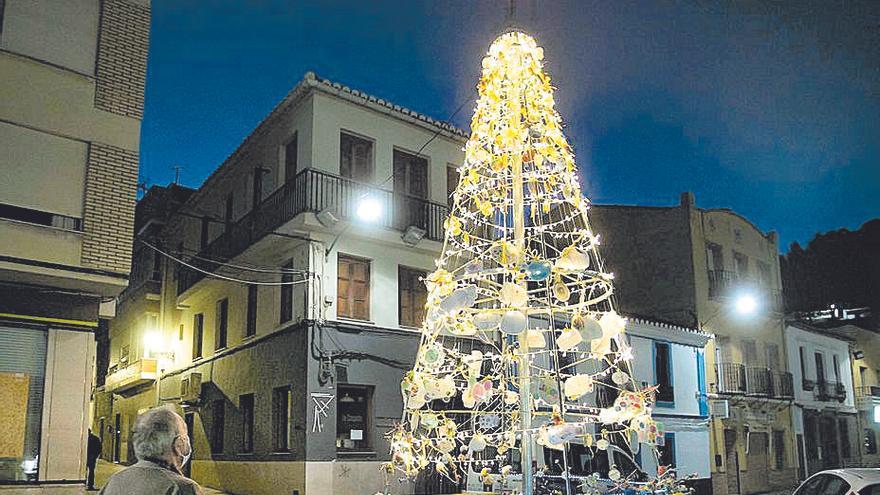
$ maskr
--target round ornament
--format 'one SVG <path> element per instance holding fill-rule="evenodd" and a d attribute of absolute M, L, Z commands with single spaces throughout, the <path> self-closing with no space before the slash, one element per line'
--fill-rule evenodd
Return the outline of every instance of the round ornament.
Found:
<path fill-rule="evenodd" d="M 556 339 L 557 346 L 560 351 L 566 351 L 575 347 L 582 342 L 581 334 L 572 328 L 565 328 Z"/>
<path fill-rule="evenodd" d="M 626 384 L 629 380 L 629 375 L 622 371 L 618 370 L 612 374 L 612 381 L 616 384 L 621 386 Z"/>
<path fill-rule="evenodd" d="M 524 268 L 526 276 L 530 281 L 543 281 L 549 277 L 551 270 L 551 265 L 545 261 L 534 261 L 527 264 Z"/>
<path fill-rule="evenodd" d="M 564 248 L 555 263 L 555 267 L 560 270 L 567 271 L 579 271 L 586 270 L 590 265 L 590 260 L 589 255 L 579 250 L 574 245 Z"/>
<path fill-rule="evenodd" d="M 443 347 L 436 343 L 428 346 L 425 350 L 422 356 L 422 364 L 427 368 L 431 370 L 436 370 L 444 363 L 444 354 Z"/>
<path fill-rule="evenodd" d="M 561 302 L 567 302 L 571 296 L 571 292 L 567 285 L 558 276 L 552 287 L 552 290 L 555 298 Z"/>
<path fill-rule="evenodd" d="M 528 296 L 526 288 L 524 286 L 511 282 L 505 282 L 499 293 L 499 299 L 504 306 L 517 307 L 525 307 L 528 303 Z"/>
<path fill-rule="evenodd" d="M 524 331 L 527 326 L 527 317 L 522 311 L 514 310 L 509 310 L 504 313 L 500 323 L 500 331 L 509 335 L 516 335 Z"/>
<path fill-rule="evenodd" d="M 483 451 L 486 447 L 486 442 L 482 434 L 478 433 L 471 438 L 467 448 L 471 452 L 479 452 Z"/>
<path fill-rule="evenodd" d="M 594 384 L 592 376 L 580 374 L 567 378 L 564 384 L 564 393 L 568 399 L 574 401 L 594 390 Z"/>
<path fill-rule="evenodd" d="M 483 310 L 474 315 L 473 322 L 477 329 L 485 331 L 491 330 L 497 327 L 501 320 L 502 315 L 498 313 Z"/>
<path fill-rule="evenodd" d="M 477 288 L 473 285 L 469 285 L 454 290 L 445 298 L 440 302 L 439 307 L 441 311 L 453 315 L 458 313 L 463 309 L 471 306 L 475 303 L 477 295 Z"/>

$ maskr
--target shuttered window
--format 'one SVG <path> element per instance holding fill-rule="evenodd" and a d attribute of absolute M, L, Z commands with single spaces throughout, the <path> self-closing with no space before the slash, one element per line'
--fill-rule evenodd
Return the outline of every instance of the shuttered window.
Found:
<path fill-rule="evenodd" d="M 340 175 L 344 177 L 363 182 L 371 182 L 373 178 L 373 143 L 366 139 L 361 138 L 345 133 L 341 133 L 340 138 Z"/>
<path fill-rule="evenodd" d="M 363 320 L 370 320 L 370 264 L 369 260 L 343 255 L 339 255 L 338 260 L 337 301 L 337 315 L 341 317 Z"/>
<path fill-rule="evenodd" d="M 421 279 L 427 276 L 425 272 L 404 267 L 400 267 L 398 279 L 399 297 L 399 325 L 409 327 L 420 327 L 425 315 L 425 306 L 427 294 L 427 290 L 425 285 Z"/>

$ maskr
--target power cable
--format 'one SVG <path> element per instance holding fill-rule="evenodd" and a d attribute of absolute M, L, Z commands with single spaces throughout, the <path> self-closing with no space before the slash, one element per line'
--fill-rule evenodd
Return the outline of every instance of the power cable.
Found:
<path fill-rule="evenodd" d="M 275 286 L 295 285 L 310 282 L 309 278 L 297 281 L 283 282 L 265 282 L 246 280 L 240 279 L 219 274 L 202 269 L 170 254 L 141 239 L 140 242 L 164 256 L 186 267 L 199 272 L 209 277 L 215 278 L 248 285 Z M 312 272 L 303 272 L 302 275 L 312 275 Z"/>

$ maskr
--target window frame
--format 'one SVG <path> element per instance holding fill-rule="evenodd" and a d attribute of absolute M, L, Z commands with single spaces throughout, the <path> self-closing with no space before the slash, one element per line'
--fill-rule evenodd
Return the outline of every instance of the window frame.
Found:
<path fill-rule="evenodd" d="M 365 398 L 365 412 L 364 417 L 363 439 L 364 445 L 360 447 L 348 448 L 341 447 L 337 444 L 336 451 L 339 453 L 357 453 L 372 452 L 375 446 L 372 431 L 375 424 L 374 413 L 374 386 L 369 385 L 347 384 L 337 384 L 337 418 L 336 422 L 337 438 L 337 442 L 340 438 L 340 423 L 342 416 L 342 399 L 345 390 L 352 391 L 357 391 L 364 394 Z"/>
<path fill-rule="evenodd" d="M 282 163 L 284 167 L 284 182 L 289 183 L 294 180 L 298 172 L 298 131 L 296 131 L 281 145 L 281 151 L 283 155 Z M 294 148 L 293 161 L 290 160 L 290 148 L 292 144 Z M 289 170 L 291 165 L 293 166 L 293 171 Z"/>
<path fill-rule="evenodd" d="M 344 129 L 340 129 L 339 134 L 339 176 L 362 183 L 372 183 L 375 177 L 376 145 L 375 140 L 367 136 Z M 343 136 L 347 139 L 351 139 L 369 144 L 368 170 L 364 173 L 355 173 L 354 164 L 354 152 L 350 158 L 347 173 L 343 168 L 343 158 L 344 160 L 343 147 L 344 143 Z"/>
<path fill-rule="evenodd" d="M 365 258 L 342 253 L 337 253 L 337 301 L 336 308 L 337 318 L 360 321 L 370 321 L 371 312 L 372 278 L 372 260 Z M 348 290 L 345 299 L 349 310 L 345 312 L 341 310 L 343 306 L 340 301 L 342 300 L 341 265 L 343 262 L 350 263 L 360 263 L 366 266 L 366 279 L 363 283 L 366 289 L 365 302 L 365 315 L 358 314 L 355 310 L 356 293 L 352 282 L 353 278 L 349 276 Z"/>
<path fill-rule="evenodd" d="M 272 437 L 272 452 L 281 453 L 286 453 L 291 451 L 291 430 L 292 390 L 290 385 L 272 388 L 271 415 Z M 283 412 L 281 409 L 283 405 Z"/>
<path fill-rule="evenodd" d="M 670 408 L 675 407 L 675 396 L 674 377 L 673 373 L 674 369 L 672 351 L 672 343 L 661 341 L 652 341 L 652 356 L 654 379 L 654 383 L 658 385 L 658 391 L 656 401 L 656 407 Z M 666 372 L 668 379 L 668 389 L 671 396 L 671 400 L 661 400 L 659 374 L 658 349 L 664 346 L 666 355 Z"/>
<path fill-rule="evenodd" d="M 215 309 L 215 336 L 214 349 L 217 351 L 227 348 L 228 344 L 229 302 L 229 298 L 222 298 L 216 302 Z"/>
<path fill-rule="evenodd" d="M 203 346 L 204 334 L 204 313 L 197 313 L 193 315 L 193 326 L 192 335 L 193 339 L 192 344 L 192 360 L 194 361 L 204 357 L 204 350 Z"/>
<path fill-rule="evenodd" d="M 246 311 L 245 331 L 244 338 L 252 337 L 256 335 L 257 328 L 257 324 L 259 293 L 258 294 L 259 286 L 250 284 L 247 288 Z"/>
<path fill-rule="evenodd" d="M 408 328 L 420 328 L 425 315 L 424 305 L 427 300 L 427 287 L 418 279 L 427 277 L 427 271 L 403 265 L 398 265 L 398 326 Z M 409 276 L 409 281 L 412 285 L 407 292 L 407 296 L 409 299 L 409 309 L 410 315 L 404 314 L 404 307 L 403 303 L 404 293 L 403 283 L 405 276 Z M 418 294 L 423 294 L 421 302 L 421 319 L 417 309 L 419 306 Z M 420 286 L 422 290 L 413 290 Z"/>

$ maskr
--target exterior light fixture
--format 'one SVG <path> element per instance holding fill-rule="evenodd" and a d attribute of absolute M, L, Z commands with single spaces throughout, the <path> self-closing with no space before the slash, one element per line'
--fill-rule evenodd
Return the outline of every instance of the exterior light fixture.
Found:
<path fill-rule="evenodd" d="M 324 227 L 330 229 L 334 228 L 338 224 L 339 220 L 335 213 L 329 209 L 324 209 L 317 213 L 316 217 L 319 223 Z"/>
<path fill-rule="evenodd" d="M 742 315 L 747 316 L 753 315 L 758 310 L 758 303 L 754 296 L 750 294 L 740 294 L 735 301 L 735 307 L 737 312 Z"/>
<path fill-rule="evenodd" d="M 358 202 L 356 213 L 357 217 L 363 222 L 372 223 L 376 222 L 382 214 L 382 206 L 378 200 L 369 196 L 365 196 Z"/>
<path fill-rule="evenodd" d="M 427 233 L 425 229 L 412 225 L 407 227 L 401 238 L 402 238 L 403 242 L 409 246 L 414 247 L 424 238 Z"/>
<path fill-rule="evenodd" d="M 156 330 L 150 330 L 144 336 L 144 357 L 150 357 L 150 353 L 159 353 L 164 351 L 163 339 L 161 333 Z"/>
<path fill-rule="evenodd" d="M 853 352 L 853 356 L 854 360 L 859 360 L 864 359 L 864 351 L 860 350 L 856 350 Z"/>

